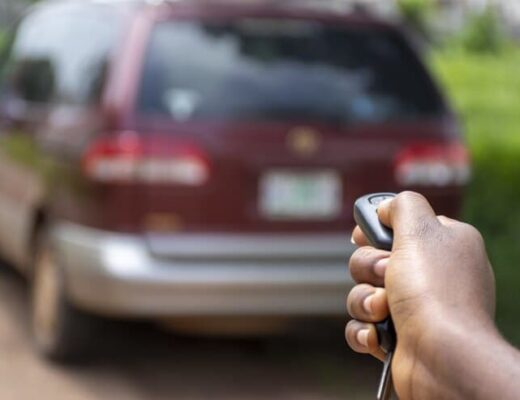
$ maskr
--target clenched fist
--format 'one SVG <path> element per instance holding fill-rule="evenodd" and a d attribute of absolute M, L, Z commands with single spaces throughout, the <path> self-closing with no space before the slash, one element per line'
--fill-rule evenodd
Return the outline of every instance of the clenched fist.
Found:
<path fill-rule="evenodd" d="M 513 398 L 520 393 L 520 357 L 518 351 L 507 344 L 499 335 L 494 324 L 495 297 L 494 278 L 481 235 L 472 226 L 441 216 L 437 216 L 425 198 L 416 193 L 404 192 L 380 205 L 378 212 L 381 222 L 394 230 L 394 244 L 391 252 L 371 248 L 358 226 L 354 231 L 353 239 L 360 248 L 352 255 L 349 266 L 352 277 L 357 283 L 348 296 L 347 307 L 352 319 L 346 327 L 346 339 L 354 351 L 370 354 L 382 360 L 385 356 L 379 346 L 374 324 L 387 318 L 391 312 L 398 340 L 392 367 L 394 383 L 398 396 L 403 399 Z M 516 381 L 501 376 L 500 369 L 507 375 L 515 374 Z M 489 369 L 492 364 L 497 364 L 496 369 Z"/>

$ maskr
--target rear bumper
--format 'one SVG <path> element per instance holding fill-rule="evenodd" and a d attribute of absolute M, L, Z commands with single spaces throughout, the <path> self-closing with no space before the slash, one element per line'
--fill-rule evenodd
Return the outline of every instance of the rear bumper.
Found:
<path fill-rule="evenodd" d="M 345 297 L 351 285 L 347 272 L 347 261 L 353 249 L 346 235 L 303 236 L 299 235 L 256 236 L 246 235 L 240 236 L 174 235 L 159 241 L 155 250 L 144 236 L 108 233 L 71 224 L 63 224 L 54 230 L 53 237 L 65 275 L 67 292 L 71 300 L 83 309 L 111 316 L 157 318 L 183 316 L 332 316 L 345 314 Z M 274 250 L 269 254 L 269 242 Z"/>

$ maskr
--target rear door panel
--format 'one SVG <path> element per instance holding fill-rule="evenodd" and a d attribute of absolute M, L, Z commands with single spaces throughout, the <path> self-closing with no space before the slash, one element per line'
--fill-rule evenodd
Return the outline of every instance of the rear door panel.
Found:
<path fill-rule="evenodd" d="M 283 124 L 232 124 L 212 125 L 190 124 L 170 126 L 169 132 L 154 126 L 158 133 L 147 135 L 149 141 L 160 140 L 166 144 L 170 140 L 172 147 L 177 142 L 188 138 L 207 153 L 210 161 L 211 177 L 207 184 L 197 188 L 173 186 L 150 186 L 145 189 L 147 215 L 145 219 L 156 219 L 160 217 L 174 221 L 178 229 L 193 231 L 240 231 L 247 232 L 346 231 L 353 226 L 352 205 L 356 198 L 368 192 L 387 190 L 399 190 L 394 179 L 393 163 L 396 155 L 406 144 L 417 140 L 419 136 L 427 140 L 428 137 L 437 138 L 442 130 L 442 124 L 431 123 L 427 124 L 391 125 L 342 129 L 317 125 L 307 126 Z M 301 218 L 279 219 L 266 217 L 260 207 L 262 178 L 274 171 L 305 175 L 327 171 L 337 174 L 341 182 L 341 212 L 334 218 Z M 298 150 L 291 138 L 294 132 L 306 132 L 314 137 L 316 144 L 312 152 L 305 154 Z"/>

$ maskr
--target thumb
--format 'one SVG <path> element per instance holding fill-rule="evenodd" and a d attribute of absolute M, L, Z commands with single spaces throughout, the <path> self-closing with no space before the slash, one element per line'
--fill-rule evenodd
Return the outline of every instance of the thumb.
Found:
<path fill-rule="evenodd" d="M 416 236 L 420 236 L 429 230 L 428 228 L 439 223 L 435 213 L 431 206 L 423 195 L 413 192 L 402 192 L 393 199 L 382 202 L 378 209 L 379 220 L 385 225 L 393 229 L 394 233 L 394 241 L 398 244 L 402 237 Z"/>

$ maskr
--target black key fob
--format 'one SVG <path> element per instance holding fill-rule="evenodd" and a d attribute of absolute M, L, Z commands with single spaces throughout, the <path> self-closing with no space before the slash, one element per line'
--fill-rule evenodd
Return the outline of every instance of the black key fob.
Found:
<path fill-rule="evenodd" d="M 393 231 L 380 223 L 377 213 L 377 208 L 382 201 L 396 197 L 396 194 L 392 193 L 379 193 L 361 197 L 355 202 L 354 209 L 354 219 L 361 229 L 373 247 L 383 250 L 391 251 L 393 242 Z"/>

